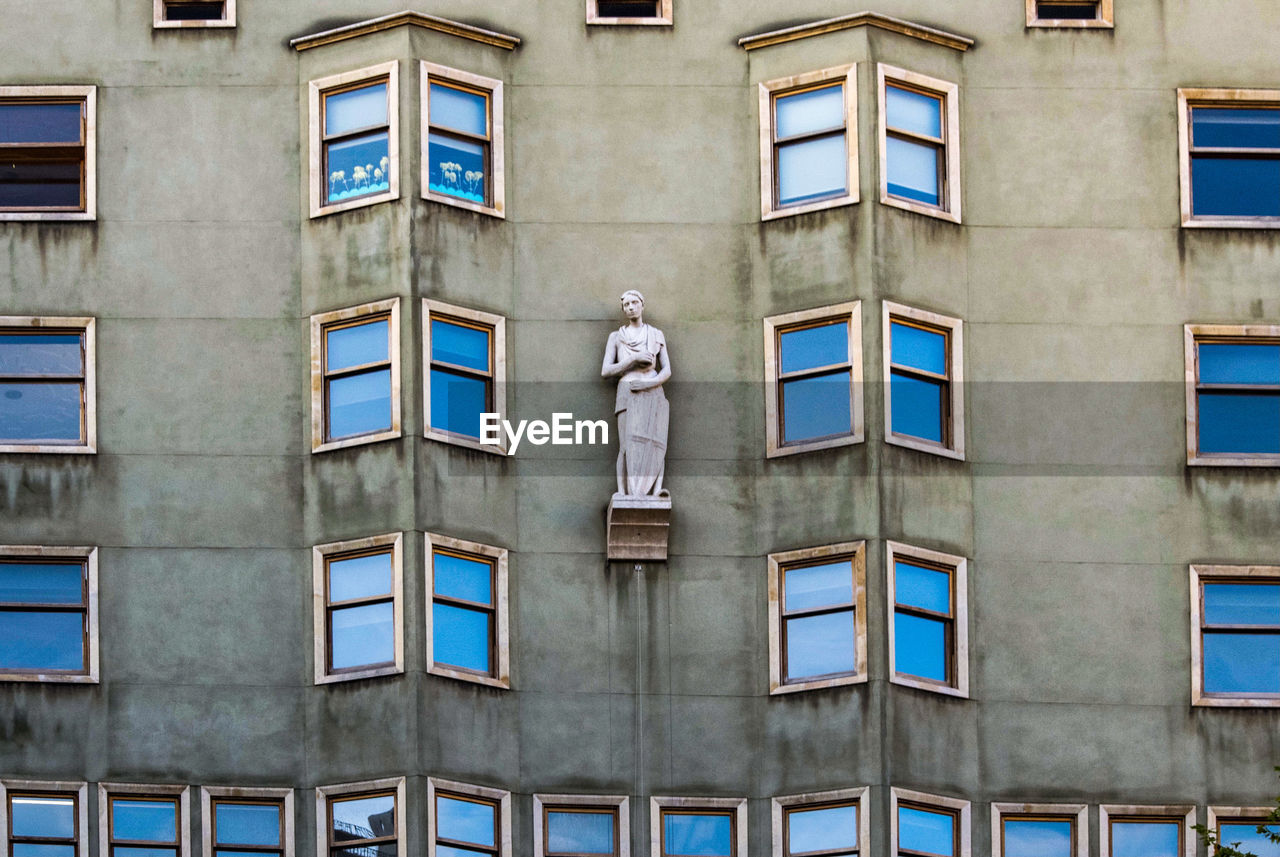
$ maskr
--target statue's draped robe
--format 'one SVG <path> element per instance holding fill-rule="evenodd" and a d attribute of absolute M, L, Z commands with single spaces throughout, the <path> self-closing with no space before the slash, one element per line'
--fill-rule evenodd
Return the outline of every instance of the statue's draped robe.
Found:
<path fill-rule="evenodd" d="M 665 363 L 665 355 L 659 360 L 658 354 L 666 347 L 662 332 L 646 323 L 640 333 L 625 325 L 617 333 L 617 362 L 627 362 L 641 354 L 652 359 L 651 368 L 629 370 L 619 378 L 614 413 L 627 412 L 626 436 L 618 438 L 626 466 L 626 495 L 639 496 L 653 494 L 664 469 L 668 432 L 669 406 L 661 385 L 634 393 L 630 388 L 630 380 L 650 378 L 657 374 L 659 362 Z"/>

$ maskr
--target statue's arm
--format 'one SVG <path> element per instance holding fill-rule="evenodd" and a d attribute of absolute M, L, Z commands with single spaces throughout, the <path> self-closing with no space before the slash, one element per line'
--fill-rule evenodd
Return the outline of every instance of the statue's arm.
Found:
<path fill-rule="evenodd" d="M 632 391 L 641 391 L 659 387 L 671 377 L 672 369 L 669 351 L 664 338 L 658 350 L 656 367 L 657 371 L 654 376 L 632 381 L 631 386 Z"/>
<path fill-rule="evenodd" d="M 630 368 L 630 364 L 617 360 L 617 332 L 613 331 L 609 336 L 604 354 L 601 373 L 603 378 L 617 377 L 625 372 Z"/>

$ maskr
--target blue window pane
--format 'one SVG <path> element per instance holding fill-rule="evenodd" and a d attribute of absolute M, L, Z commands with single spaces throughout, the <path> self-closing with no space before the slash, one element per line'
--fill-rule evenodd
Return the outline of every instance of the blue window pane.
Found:
<path fill-rule="evenodd" d="M 941 128 L 942 103 L 941 99 L 886 84 L 885 95 L 887 127 L 935 138 L 942 138 Z"/>
<path fill-rule="evenodd" d="M 85 668 L 82 632 L 84 616 L 79 612 L 0 611 L 0 669 L 17 670 L 81 670 Z"/>
<path fill-rule="evenodd" d="M 1204 690 L 1209 693 L 1280 693 L 1280 634 L 1233 634 L 1204 632 Z"/>
<path fill-rule="evenodd" d="M 82 367 L 81 335 L 75 334 L 0 334 L 0 375 L 55 374 L 80 374 Z"/>
<path fill-rule="evenodd" d="M 892 363 L 942 375 L 946 373 L 947 359 L 947 338 L 945 334 L 924 329 L 895 321 L 891 323 L 891 359 Z"/>
<path fill-rule="evenodd" d="M 852 610 L 786 620 L 786 637 L 787 677 L 792 680 L 829 674 L 854 672 L 855 666 L 854 639 L 854 619 Z"/>
<path fill-rule="evenodd" d="M 393 603 L 383 603 L 336 609 L 331 612 L 331 668 L 336 670 L 376 664 L 390 663 L 395 661 Z"/>
<path fill-rule="evenodd" d="M 1233 343 L 1198 343 L 1199 382 L 1209 384 L 1280 384 L 1280 344 L 1262 343 L 1255 344 Z"/>
<path fill-rule="evenodd" d="M 781 372 L 786 373 L 849 362 L 849 325 L 847 321 L 839 320 L 801 329 L 784 331 L 780 336 Z"/>
<path fill-rule="evenodd" d="M 389 136 L 387 132 L 379 132 L 327 145 L 326 164 L 329 184 L 328 203 L 334 203 L 357 197 L 388 191 L 390 186 Z"/>
<path fill-rule="evenodd" d="M 843 560 L 832 563 L 788 569 L 784 572 L 784 609 L 788 612 L 835 605 L 849 604 L 853 602 L 852 570 L 850 561 Z"/>
<path fill-rule="evenodd" d="M 254 851 L 238 850 L 232 851 L 228 850 L 214 849 L 214 857 L 281 857 L 280 852 L 276 850 L 270 851 Z M 361 857 L 369 857 L 369 855 L 364 855 Z"/>
<path fill-rule="evenodd" d="M 492 565 L 487 562 L 436 552 L 433 556 L 433 583 L 435 592 L 440 595 L 487 604 L 492 602 L 491 589 Z"/>
<path fill-rule="evenodd" d="M 112 857 L 177 857 L 177 853 L 176 849 L 168 848 L 158 848 L 123 846 L 112 846 Z"/>
<path fill-rule="evenodd" d="M 891 399 L 892 403 L 891 426 L 893 433 L 910 436 L 941 443 L 943 435 L 942 424 L 944 385 L 940 383 L 913 378 L 893 373 L 890 380 Z"/>
<path fill-rule="evenodd" d="M 847 190 L 847 159 L 846 140 L 844 134 L 829 136 L 780 146 L 777 151 L 778 191 L 780 205 L 791 205 L 822 198 L 844 194 Z"/>
<path fill-rule="evenodd" d="M 491 613 L 467 609 L 444 603 L 434 603 L 433 608 L 433 658 L 436 663 L 463 668 L 483 673 L 491 673 L 490 659 Z"/>
<path fill-rule="evenodd" d="M 329 380 L 329 437 L 335 439 L 391 429 L 391 371 L 386 369 Z"/>
<path fill-rule="evenodd" d="M 779 97 L 775 100 L 776 130 L 775 135 L 777 139 L 840 127 L 844 126 L 844 102 L 843 83 Z"/>
<path fill-rule="evenodd" d="M 11 832 L 14 837 L 55 837 L 72 838 L 75 832 L 75 803 L 72 798 L 40 797 L 13 797 L 11 803 Z"/>
<path fill-rule="evenodd" d="M 388 88 L 386 82 L 325 96 L 325 136 L 344 133 L 358 129 L 388 124 L 387 94 Z"/>
<path fill-rule="evenodd" d="M 1280 148 L 1280 109 L 1192 107 L 1192 122 L 1193 145 L 1197 147 L 1259 148 Z"/>
<path fill-rule="evenodd" d="M 1201 453 L 1280 453 L 1280 395 L 1261 395 L 1199 392 L 1197 396 L 1198 404 L 1198 446 Z"/>
<path fill-rule="evenodd" d="M 431 125 L 441 126 L 483 137 L 487 136 L 488 114 L 488 100 L 484 96 L 441 85 L 433 82 L 430 86 L 429 95 L 429 121 Z"/>
<path fill-rule="evenodd" d="M 329 563 L 329 601 L 337 601 L 391 594 L 392 581 L 392 553 L 380 553 L 370 555 L 334 560 Z"/>
<path fill-rule="evenodd" d="M 1220 841 L 1233 846 L 1246 853 L 1252 853 L 1260 857 L 1280 857 L 1280 843 L 1273 842 L 1265 835 L 1256 831 L 1257 823 L 1222 823 L 1220 827 Z M 1271 825 L 1266 828 L 1273 833 L 1280 834 L 1280 825 Z"/>
<path fill-rule="evenodd" d="M 727 857 L 732 853 L 733 819 L 728 815 L 666 814 L 664 816 L 664 854 L 669 855 L 685 855 L 689 857 Z"/>
<path fill-rule="evenodd" d="M 1280 216 L 1280 160 L 1193 156 L 1191 160 L 1193 214 L 1215 216 Z"/>
<path fill-rule="evenodd" d="M 495 845 L 495 807 L 491 804 L 471 802 L 437 795 L 436 837 L 491 847 Z"/>
<path fill-rule="evenodd" d="M 260 846 L 280 846 L 281 811 L 279 806 L 219 803 L 215 808 L 216 818 L 217 844 L 230 844 Z"/>
<path fill-rule="evenodd" d="M 81 604 L 83 599 L 82 585 L 83 567 L 79 564 L 53 564 L 18 562 L 0 562 L 0 603 L 36 603 Z"/>
<path fill-rule="evenodd" d="M 396 842 L 385 842 L 380 844 L 358 846 L 353 848 L 335 849 L 331 852 L 332 857 L 398 857 L 398 848 Z"/>
<path fill-rule="evenodd" d="M 925 568 L 900 560 L 895 560 L 895 598 L 897 603 L 941 613 L 951 613 L 950 575 L 946 572 Z"/>
<path fill-rule="evenodd" d="M 786 381 L 781 384 L 784 443 L 852 433 L 852 419 L 849 371 L 842 371 L 837 373 Z"/>
<path fill-rule="evenodd" d="M 1004 824 L 1004 854 L 1008 857 L 1072 857 L 1072 823 L 1068 821 L 1005 819 Z"/>
<path fill-rule="evenodd" d="M 614 813 L 586 812 L 565 812 L 549 811 L 547 815 L 548 831 L 548 851 L 552 853 L 597 854 L 614 854 Z"/>
<path fill-rule="evenodd" d="M 428 137 L 429 189 L 434 192 L 445 194 L 482 204 L 486 202 L 485 145 L 454 139 L 442 134 L 430 133 Z"/>
<path fill-rule="evenodd" d="M 1280 584 L 1255 584 L 1233 583 L 1211 584 L 1207 583 L 1203 585 L 1204 601 L 1204 621 L 1209 624 L 1267 625 L 1280 625 Z"/>
<path fill-rule="evenodd" d="M 437 844 L 436 849 L 436 853 L 437 857 L 491 857 L 486 852 L 474 851 L 472 850 Z"/>
<path fill-rule="evenodd" d="M 175 842 L 177 838 L 177 806 L 175 802 L 138 799 L 114 799 L 111 804 L 111 837 L 117 840 L 164 842 Z"/>
<path fill-rule="evenodd" d="M 13 843 L 13 857 L 74 857 L 75 849 L 74 845 L 64 845 L 48 843 Z"/>
<path fill-rule="evenodd" d="M 1175 822 L 1114 822 L 1111 826 L 1111 857 L 1179 857 L 1179 824 Z"/>
<path fill-rule="evenodd" d="M 42 104 L 18 102 L 0 105 L 0 143 L 36 143 L 66 142 L 79 143 L 81 139 L 81 104 Z"/>
<path fill-rule="evenodd" d="M 946 646 L 946 626 L 942 621 L 896 612 L 894 613 L 895 667 L 897 673 L 943 682 L 947 681 Z"/>
<path fill-rule="evenodd" d="M 431 359 L 486 372 L 490 370 L 490 335 L 486 331 L 434 318 L 431 321 Z"/>
<path fill-rule="evenodd" d="M 887 184 L 890 195 L 935 206 L 941 205 L 939 169 L 942 151 L 934 147 L 891 137 L 886 140 Z"/>
<path fill-rule="evenodd" d="M 32 383 L 12 384 L 0 383 L 0 442 L 73 442 L 81 440 L 81 385 L 77 383 Z"/>
<path fill-rule="evenodd" d="M 343 800 L 335 800 L 331 803 L 333 823 L 332 840 L 337 842 L 394 835 L 395 798 L 391 795 L 379 795 Z"/>
<path fill-rule="evenodd" d="M 351 326 L 326 330 L 326 370 L 332 372 L 356 366 L 388 361 L 389 357 L 389 320 L 383 319 Z"/>
<path fill-rule="evenodd" d="M 903 850 L 912 850 L 953 857 L 955 837 L 954 832 L 955 817 L 949 813 L 936 812 L 901 806 L 898 809 L 898 847 Z"/>
<path fill-rule="evenodd" d="M 856 805 L 791 811 L 787 816 L 788 826 L 788 851 L 792 854 L 823 850 L 853 850 L 858 846 Z"/>
<path fill-rule="evenodd" d="M 484 380 L 458 375 L 444 370 L 432 368 L 431 373 L 431 427 L 475 438 L 480 438 L 480 415 L 488 410 L 488 386 Z"/>

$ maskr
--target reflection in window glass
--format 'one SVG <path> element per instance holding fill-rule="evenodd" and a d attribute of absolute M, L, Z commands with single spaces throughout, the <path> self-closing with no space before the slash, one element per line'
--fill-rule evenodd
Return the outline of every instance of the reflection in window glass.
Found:
<path fill-rule="evenodd" d="M 1200 454 L 1280 454 L 1280 343 L 1264 340 L 1256 342 L 1197 341 L 1197 447 Z"/>
<path fill-rule="evenodd" d="M 850 352 L 850 326 L 847 316 L 779 328 L 777 334 L 778 372 L 782 444 L 803 442 L 851 434 L 853 430 L 852 399 L 852 362 Z"/>
<path fill-rule="evenodd" d="M 846 132 L 844 86 L 842 81 L 774 96 L 774 157 L 777 207 L 801 204 L 848 194 L 848 144 Z"/>
<path fill-rule="evenodd" d="M 324 334 L 325 364 L 326 440 L 336 440 L 387 431 L 392 428 L 392 356 L 389 349 L 390 325 L 389 315 L 327 327 Z"/>
<path fill-rule="evenodd" d="M 432 604 L 432 656 L 434 663 L 488 675 L 494 673 L 493 648 L 495 632 L 495 606 L 493 596 L 494 564 L 487 558 L 435 549 L 432 553 L 433 593 Z"/>
<path fill-rule="evenodd" d="M 85 382 L 84 331 L 31 333 L 0 329 L 0 443 L 43 445 L 80 444 L 85 442 L 84 398 Z"/>
<path fill-rule="evenodd" d="M 951 857 L 955 856 L 956 830 L 956 816 L 949 812 L 900 804 L 898 808 L 898 848 L 900 853 L 910 852 Z"/>
<path fill-rule="evenodd" d="M 1071 819 L 1045 819 L 1004 817 L 1003 821 L 1004 857 L 1073 857 L 1074 823 Z"/>
<path fill-rule="evenodd" d="M 283 854 L 282 805 L 278 802 L 257 803 L 216 799 L 212 801 L 214 857 L 279 857 Z"/>
<path fill-rule="evenodd" d="M 1042 21 L 1065 20 L 1099 20 L 1101 15 L 1099 2 L 1062 2 L 1062 0 L 1037 0 L 1036 7 L 1036 17 Z"/>
<path fill-rule="evenodd" d="M 886 135 L 885 161 L 888 194 L 939 208 L 943 203 L 943 186 L 945 142 L 943 135 L 943 103 L 941 97 L 885 83 Z"/>
<path fill-rule="evenodd" d="M 844 854 L 858 854 L 858 807 L 854 804 L 836 806 L 819 806 L 786 810 L 786 855 L 800 854 L 817 851 Z"/>
<path fill-rule="evenodd" d="M 326 202 L 330 204 L 390 191 L 390 170 L 388 81 L 384 80 L 334 92 L 323 93 L 323 172 L 327 179 L 327 193 Z"/>
<path fill-rule="evenodd" d="M 393 553 L 388 550 L 373 553 L 330 557 L 326 559 L 327 582 L 327 615 L 329 667 L 332 672 L 387 664 L 395 662 L 395 635 L 393 581 Z"/>
<path fill-rule="evenodd" d="M 45 562 L 16 558 L 0 560 L 0 673 L 84 672 L 87 668 L 87 582 L 85 562 Z"/>
<path fill-rule="evenodd" d="M 895 604 L 894 609 L 894 663 L 896 673 L 941 683 L 950 682 L 952 671 L 954 620 L 951 571 L 927 566 L 914 560 L 897 559 L 894 563 Z"/>
<path fill-rule="evenodd" d="M 8 795 L 9 839 L 12 857 L 77 857 L 79 849 L 77 834 L 77 795 L 23 794 L 10 791 Z"/>
<path fill-rule="evenodd" d="M 329 829 L 329 852 L 332 857 L 398 857 L 396 813 L 396 797 L 394 793 L 329 797 L 330 824 Z"/>
<path fill-rule="evenodd" d="M 176 857 L 178 841 L 178 801 L 172 798 L 110 797 L 109 821 L 110 857 Z"/>
<path fill-rule="evenodd" d="M 429 84 L 427 157 L 429 162 L 428 186 L 430 191 L 485 205 L 489 204 L 489 166 L 491 150 L 490 119 L 490 93 L 432 79 Z"/>
<path fill-rule="evenodd" d="M 85 209 L 85 124 L 86 100 L 82 98 L 71 100 L 41 99 L 0 99 L 0 144 L 6 148 L 4 162 L 0 167 L 0 211 L 76 211 Z"/>
<path fill-rule="evenodd" d="M 1213 217 L 1280 217 L 1280 107 L 1224 106 L 1192 105 L 1190 109 L 1190 164 L 1193 215 Z"/>
<path fill-rule="evenodd" d="M 849 557 L 813 565 L 784 567 L 782 571 L 782 627 L 783 681 L 797 681 L 829 676 L 851 674 L 856 668 L 854 613 L 853 564 Z"/>
<path fill-rule="evenodd" d="M 1225 581 L 1201 583 L 1203 687 L 1204 693 L 1243 696 L 1280 694 L 1280 582 Z"/>
<path fill-rule="evenodd" d="M 1181 841 L 1181 823 L 1173 820 L 1117 820 L 1110 821 L 1110 857 L 1178 857 L 1182 854 Z"/>
<path fill-rule="evenodd" d="M 546 814 L 546 842 L 545 857 L 562 857 L 566 855 L 609 855 L 617 853 L 616 830 L 617 811 L 612 809 L 547 809 Z"/>
<path fill-rule="evenodd" d="M 1257 832 L 1257 828 L 1262 819 L 1245 822 L 1241 821 L 1221 822 L 1219 826 L 1220 841 L 1233 846 L 1244 853 L 1251 853 L 1259 857 L 1280 857 L 1280 843 L 1273 842 L 1266 834 Z M 1280 835 L 1280 825 L 1268 825 L 1265 829 L 1274 835 Z"/>
<path fill-rule="evenodd" d="M 949 337 L 945 331 L 895 319 L 890 323 L 890 369 L 891 429 L 893 433 L 917 438 L 942 445 L 948 445 L 950 384 L 948 355 Z"/>
<path fill-rule="evenodd" d="M 432 428 L 471 438 L 480 439 L 481 414 L 493 411 L 493 384 L 492 327 L 442 316 L 432 312 L 430 322 L 431 350 L 430 381 L 430 424 Z"/>
<path fill-rule="evenodd" d="M 663 857 L 732 857 L 734 850 L 734 812 L 720 813 L 663 810 Z"/>

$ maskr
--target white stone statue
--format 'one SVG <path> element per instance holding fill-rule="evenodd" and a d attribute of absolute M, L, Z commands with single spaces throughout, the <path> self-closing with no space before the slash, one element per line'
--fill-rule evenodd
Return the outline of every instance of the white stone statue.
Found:
<path fill-rule="evenodd" d="M 603 359 L 602 378 L 619 378 L 615 404 L 619 443 L 617 466 L 618 495 L 633 497 L 669 496 L 662 486 L 668 433 L 669 407 L 662 386 L 672 375 L 671 359 L 662 331 L 643 322 L 644 298 L 639 291 L 629 290 L 621 296 L 622 309 L 629 322 L 609 335 Z"/>

